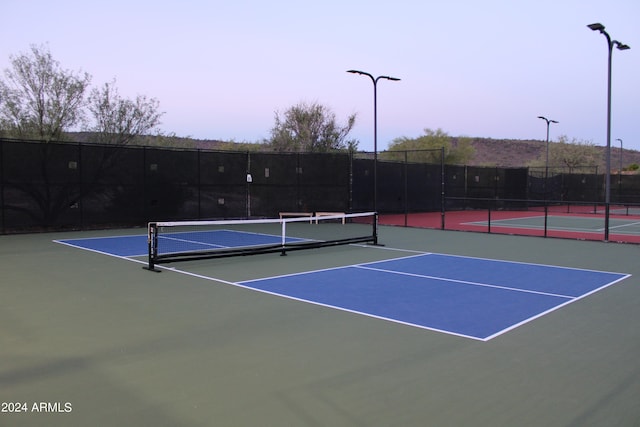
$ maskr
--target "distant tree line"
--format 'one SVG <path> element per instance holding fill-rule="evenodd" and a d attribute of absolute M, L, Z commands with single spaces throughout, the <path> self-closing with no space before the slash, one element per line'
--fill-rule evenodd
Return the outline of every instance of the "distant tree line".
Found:
<path fill-rule="evenodd" d="M 80 130 L 88 142 L 122 146 L 129 144 L 190 147 L 194 140 L 163 134 L 158 130 L 162 116 L 157 99 L 139 95 L 132 99 L 122 97 L 118 91 L 115 79 L 96 87 L 90 87 L 92 78 L 87 72 L 66 70 L 53 57 L 46 46 L 31 45 L 29 52 L 10 57 L 11 68 L 4 70 L 4 79 L 0 80 L 0 136 L 46 142 L 72 140 L 71 132 Z M 300 152 L 358 151 L 359 140 L 348 137 L 356 123 L 357 115 L 352 113 L 341 125 L 331 109 L 316 102 L 301 102 L 281 112 L 276 111 L 269 138 L 256 143 L 216 142 L 214 148 L 224 150 Z M 379 155 L 382 160 L 421 162 L 440 162 L 442 154 L 446 164 L 468 164 L 475 154 L 471 138 L 459 137 L 454 145 L 451 137 L 441 130 L 425 129 L 423 135 L 414 138 L 398 137 Z M 549 145 L 549 165 L 571 168 L 601 164 L 601 157 L 593 144 L 561 137 L 559 141 Z M 527 165 L 533 167 L 547 165 L 546 155 Z"/>
<path fill-rule="evenodd" d="M 551 142 L 548 146 L 548 162 L 546 147 L 543 153 L 535 160 L 527 164 L 527 166 L 541 168 L 546 167 L 568 169 L 569 173 L 573 173 L 577 169 L 581 169 L 587 167 L 595 167 L 601 165 L 602 161 L 602 154 L 592 142 L 573 139 L 570 142 L 568 136 L 562 135 L 557 142 Z"/>
<path fill-rule="evenodd" d="M 394 140 L 389 146 L 388 150 L 380 154 L 381 158 L 391 160 L 417 162 L 439 163 L 444 155 L 444 164 L 467 164 L 473 157 L 475 150 L 471 144 L 471 138 L 459 138 L 455 147 L 452 143 L 452 138 L 446 133 L 440 129 L 434 130 L 426 128 L 423 135 L 416 138 L 401 137 Z"/>
<path fill-rule="evenodd" d="M 47 47 L 32 45 L 29 52 L 11 56 L 11 67 L 4 71 L 4 79 L 0 81 L 0 136 L 24 139 L 33 139 L 45 142 L 67 140 L 69 131 L 79 128 L 89 133 L 97 143 L 124 145 L 129 143 L 138 136 L 151 132 L 159 125 L 162 114 L 159 110 L 159 100 L 139 94 L 134 100 L 121 97 L 115 85 L 115 80 L 96 88 L 90 88 L 92 77 L 86 72 L 76 72 L 62 68 L 61 64 L 53 58 Z"/>

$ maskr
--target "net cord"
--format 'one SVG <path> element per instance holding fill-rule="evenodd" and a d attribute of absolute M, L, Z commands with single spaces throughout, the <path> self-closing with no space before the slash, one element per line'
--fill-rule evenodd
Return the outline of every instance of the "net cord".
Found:
<path fill-rule="evenodd" d="M 330 220 L 346 218 L 371 217 L 375 215 L 375 212 L 367 212 L 363 213 L 344 214 L 334 215 L 323 215 L 321 216 L 284 218 L 280 219 L 274 218 L 263 219 L 231 220 L 213 220 L 209 221 L 205 220 L 187 221 L 149 222 L 149 226 L 154 225 L 158 227 L 196 226 L 236 225 L 245 224 L 260 224 L 277 223 L 300 222 L 304 222 L 320 220 Z"/>

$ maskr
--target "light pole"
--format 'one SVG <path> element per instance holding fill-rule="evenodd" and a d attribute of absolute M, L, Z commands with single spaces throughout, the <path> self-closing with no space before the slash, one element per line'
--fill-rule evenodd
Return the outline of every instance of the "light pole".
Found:
<path fill-rule="evenodd" d="M 616 40 L 612 40 L 608 33 L 605 30 L 605 26 L 600 23 L 589 24 L 587 27 L 594 31 L 598 31 L 605 36 L 608 44 L 608 70 L 607 101 L 607 135 L 606 158 L 605 194 L 605 229 L 604 240 L 608 242 L 609 236 L 610 197 L 610 183 L 611 161 L 611 81 L 612 57 L 613 47 L 615 46 L 620 50 L 627 50 L 631 47 Z"/>
<path fill-rule="evenodd" d="M 619 168 L 619 183 L 621 183 L 621 174 L 623 166 L 623 140 L 619 138 L 617 139 L 616 140 L 620 142 L 620 149 Z"/>
<path fill-rule="evenodd" d="M 547 132 L 546 133 L 546 152 L 545 175 L 544 188 L 545 198 L 546 200 L 547 182 L 548 178 L 549 158 L 549 132 L 550 124 L 553 123 L 557 124 L 559 122 L 555 120 L 547 119 L 546 117 L 542 116 L 538 116 L 538 118 L 544 120 L 546 123 Z"/>
<path fill-rule="evenodd" d="M 394 81 L 398 81 L 401 79 L 397 78 L 388 76 L 379 76 L 374 78 L 370 73 L 365 72 L 357 70 L 349 70 L 346 72 L 357 74 L 364 75 L 369 77 L 373 83 L 374 89 L 374 174 L 374 184 L 373 205 L 373 209 L 376 214 L 378 209 L 377 204 L 377 152 L 378 154 L 377 145 L 377 84 L 378 80 L 383 79 Z"/>

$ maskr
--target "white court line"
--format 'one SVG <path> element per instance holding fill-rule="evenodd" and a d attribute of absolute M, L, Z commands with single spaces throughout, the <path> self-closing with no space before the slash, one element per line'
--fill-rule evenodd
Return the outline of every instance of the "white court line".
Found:
<path fill-rule="evenodd" d="M 537 291 L 498 285 L 494 285 L 485 283 L 468 281 L 448 278 L 411 273 L 392 270 L 368 267 L 360 265 L 357 265 L 353 267 L 363 269 L 388 273 L 408 276 L 429 279 L 450 282 L 469 285 L 483 287 L 493 288 L 511 291 L 557 297 L 565 299 L 573 299 L 573 296 Z"/>
<path fill-rule="evenodd" d="M 585 269 L 512 261 L 447 254 L 440 254 L 395 248 L 355 244 L 351 246 L 382 249 L 405 252 L 415 254 L 409 256 L 358 264 L 316 270 L 237 282 L 217 278 L 194 273 L 172 267 L 158 265 L 154 267 L 164 270 L 186 275 L 192 277 L 225 284 L 280 297 L 352 313 L 404 325 L 460 337 L 486 342 L 534 320 L 588 296 L 632 276 L 630 274 L 616 273 Z M 244 284 L 276 278 L 293 276 L 324 271 L 343 269 L 354 267 L 359 268 L 386 271 L 366 266 L 372 264 L 399 259 L 418 257 L 424 255 L 439 255 L 453 257 L 466 258 L 527 265 L 536 265 L 554 268 L 617 274 L 622 276 L 616 280 L 608 283 L 600 287 L 577 297 L 570 297 L 562 295 L 552 294 L 471 282 L 457 281 L 474 285 L 501 288 L 517 291 L 567 298 L 567 301 L 510 326 L 484 338 L 458 333 L 453 331 L 440 329 L 412 323 L 340 307 L 255 288 Z M 138 264 L 147 265 L 147 261 L 137 260 L 132 258 L 74 245 L 58 240 L 52 240 L 57 243 L 84 250 L 134 262 Z M 455 282 L 455 280 L 438 277 L 432 277 L 435 279 Z M 388 271 L 397 274 L 414 275 L 415 274 L 392 271 Z"/>
<path fill-rule="evenodd" d="M 636 226 L 640 225 L 640 222 L 629 222 L 631 223 L 622 224 L 614 226 L 610 226 L 609 228 L 611 229 L 624 228 L 622 227 Z"/>
<path fill-rule="evenodd" d="M 199 241 L 178 238 L 164 235 L 159 235 L 157 239 L 163 239 L 178 242 L 205 246 L 217 248 L 230 248 L 227 246 L 212 243 L 208 243 Z M 192 251 L 189 249 L 185 249 L 181 252 L 187 252 Z"/>
<path fill-rule="evenodd" d="M 85 250 L 91 252 L 109 256 L 117 258 L 140 263 L 147 264 L 147 261 L 141 261 L 130 258 L 133 257 L 137 257 L 148 256 L 148 253 L 137 255 L 122 256 L 111 253 L 76 245 L 63 241 L 64 240 L 81 240 L 79 239 L 65 239 L 61 240 L 53 240 L 53 242 L 71 247 L 78 249 Z"/>
<path fill-rule="evenodd" d="M 167 269 L 167 270 L 197 278 L 206 280 L 219 282 L 253 291 L 255 291 L 274 296 L 287 299 L 346 312 L 395 323 L 432 331 L 480 341 L 487 341 L 487 339 L 480 338 L 475 336 L 463 334 L 447 330 L 435 328 L 417 324 L 406 322 L 396 319 L 350 309 L 344 307 L 332 305 L 311 300 L 304 299 L 249 286 L 243 284 L 251 281 L 235 282 L 231 282 L 181 270 L 175 269 Z M 349 266 L 340 268 L 349 268 Z"/>
<path fill-rule="evenodd" d="M 491 220 L 491 227 L 504 227 L 522 229 L 543 230 L 545 225 L 525 224 L 510 224 L 511 221 L 515 221 L 524 220 L 544 218 L 543 216 L 527 216 L 529 217 L 514 218 L 510 218 Z M 547 228 L 556 231 L 580 232 L 589 233 L 600 233 L 604 232 L 604 227 L 592 228 L 585 228 L 561 226 L 562 227 L 548 225 Z M 628 223 L 616 225 L 609 225 L 610 230 L 628 227 L 640 226 L 640 222 L 633 221 Z M 485 227 L 489 225 L 489 221 L 474 221 L 462 223 L 462 225 L 480 226 Z M 592 218 L 578 217 L 590 221 L 602 222 L 593 218 Z M 557 216 L 550 215 L 548 218 L 569 218 L 571 217 Z M 633 231 L 625 234 L 633 236 L 638 235 L 638 233 Z M 618 221 L 625 221 L 624 219 L 616 218 L 614 219 Z"/>
<path fill-rule="evenodd" d="M 584 294 L 567 301 L 535 315 L 529 318 L 517 323 L 510 326 L 496 333 L 485 338 L 485 341 L 488 341 L 496 337 L 506 333 L 552 312 L 562 308 L 570 304 L 578 301 L 604 289 L 617 283 L 631 276 L 631 274 L 628 274 L 614 281 L 607 283 L 602 286 Z"/>

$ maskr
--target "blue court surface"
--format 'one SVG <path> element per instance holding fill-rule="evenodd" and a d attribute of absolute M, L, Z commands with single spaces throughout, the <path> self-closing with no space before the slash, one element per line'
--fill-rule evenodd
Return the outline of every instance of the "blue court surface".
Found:
<path fill-rule="evenodd" d="M 241 282 L 243 286 L 292 298 L 424 328 L 481 340 L 488 340 L 531 320 L 628 277 L 624 274 L 584 270 L 435 254 L 424 254 L 399 259 L 298 274 Z"/>
<path fill-rule="evenodd" d="M 629 274 L 568 268 L 562 267 L 427 253 L 406 257 L 329 269 L 257 279 L 232 284 L 267 293 L 413 326 L 479 340 L 486 341 L 624 279 Z M 57 242 L 81 248 L 124 258 L 146 255 L 147 236 L 118 237 L 63 240 Z M 246 245 L 248 236 L 241 235 L 239 240 Z M 257 244 L 263 243 L 266 235 L 260 235 Z"/>
<path fill-rule="evenodd" d="M 147 235 L 133 235 L 131 236 L 123 236 L 105 237 L 61 240 L 56 241 L 56 242 L 72 246 L 113 256 L 122 257 L 146 256 L 148 252 L 147 247 Z"/>
<path fill-rule="evenodd" d="M 230 230 L 214 230 L 216 231 L 168 233 L 161 236 L 163 251 L 172 253 L 181 252 L 191 252 L 201 250 L 220 249 L 238 247 L 257 246 L 281 243 L 281 236 L 259 233 Z M 148 252 L 148 237 L 144 235 L 134 235 L 130 236 L 123 236 L 92 238 L 60 240 L 56 242 L 84 249 L 120 257 L 127 257 L 146 256 Z M 303 239 L 287 237 L 286 242 L 299 241 Z"/>

